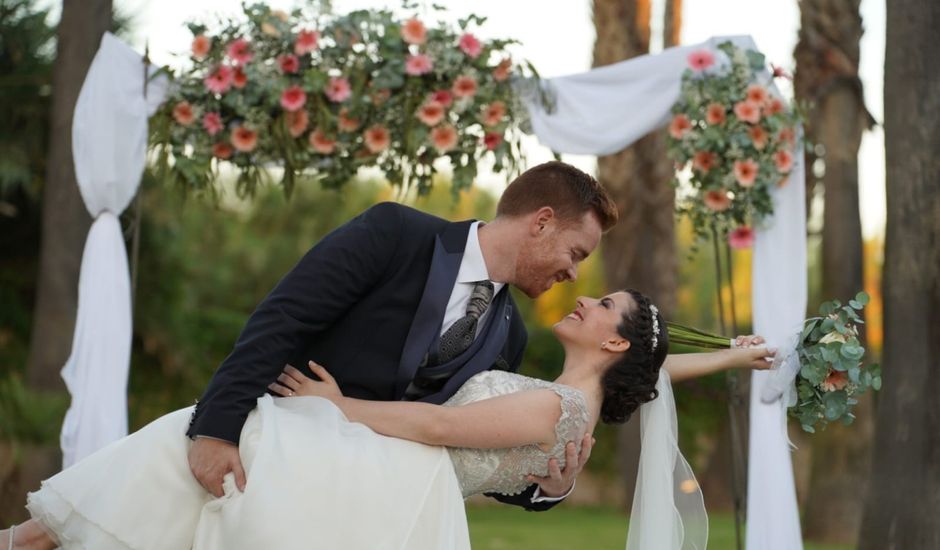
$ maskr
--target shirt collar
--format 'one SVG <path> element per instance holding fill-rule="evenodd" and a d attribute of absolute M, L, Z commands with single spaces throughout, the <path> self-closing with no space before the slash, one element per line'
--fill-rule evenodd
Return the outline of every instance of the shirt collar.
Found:
<path fill-rule="evenodd" d="M 476 220 L 470 227 L 464 252 L 459 269 L 456 281 L 458 283 L 473 283 L 483 280 L 491 280 L 490 276 L 487 270 L 479 240 L 478 232 L 481 222 Z M 494 289 L 497 293 L 505 284 L 494 282 Z"/>

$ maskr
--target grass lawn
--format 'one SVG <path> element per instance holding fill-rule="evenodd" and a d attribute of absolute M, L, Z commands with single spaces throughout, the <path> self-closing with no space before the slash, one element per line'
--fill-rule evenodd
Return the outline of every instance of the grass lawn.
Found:
<path fill-rule="evenodd" d="M 611 508 L 564 508 L 545 513 L 530 513 L 511 506 L 470 506 L 467 510 L 473 549 L 478 550 L 567 550 L 578 549 L 601 550 L 623 550 L 626 540 L 627 523 L 626 516 Z M 735 550 L 734 522 L 732 516 L 727 514 L 711 514 L 708 550 Z M 826 545 L 806 543 L 805 550 L 852 550 L 850 546 Z"/>

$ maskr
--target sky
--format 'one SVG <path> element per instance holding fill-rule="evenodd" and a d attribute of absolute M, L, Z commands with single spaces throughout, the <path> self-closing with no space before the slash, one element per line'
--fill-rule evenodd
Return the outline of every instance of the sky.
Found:
<path fill-rule="evenodd" d="M 489 18 L 479 34 L 485 37 L 514 38 L 521 42 L 512 55 L 530 60 L 543 78 L 579 73 L 590 69 L 595 36 L 590 0 L 438 0 L 429 3 L 422 0 L 417 5 L 429 7 L 433 3 L 445 6 L 444 18 L 455 20 L 471 12 Z M 700 43 L 712 36 L 750 34 L 769 61 L 792 71 L 794 64 L 792 53 L 797 41 L 799 14 L 797 0 L 683 0 L 682 44 Z M 862 39 L 860 75 L 864 85 L 866 106 L 880 125 L 863 136 L 859 158 L 860 201 L 863 231 L 866 238 L 883 235 L 885 215 L 883 120 L 883 72 L 885 25 L 885 0 L 861 0 L 861 11 L 866 31 Z M 131 45 L 142 52 L 145 44 L 149 44 L 151 59 L 158 64 L 179 67 L 185 62 L 178 54 L 186 54 L 192 37 L 185 25 L 187 21 L 212 21 L 216 15 L 234 15 L 240 12 L 241 0 L 114 0 L 116 8 L 132 18 Z M 397 1 L 385 2 L 374 0 L 332 0 L 333 12 L 342 13 L 358 9 L 373 9 L 400 5 Z M 526 140 L 525 147 L 529 165 L 551 159 L 551 152 L 532 138 Z M 661 49 L 660 29 L 665 0 L 654 0 L 653 51 Z M 594 157 L 564 155 L 564 160 L 593 173 L 597 163 Z M 505 177 L 482 175 L 479 184 L 499 191 L 505 184 Z M 267 0 L 269 6 L 286 10 L 309 3 L 298 0 Z M 427 8 L 431 18 L 441 17 Z"/>

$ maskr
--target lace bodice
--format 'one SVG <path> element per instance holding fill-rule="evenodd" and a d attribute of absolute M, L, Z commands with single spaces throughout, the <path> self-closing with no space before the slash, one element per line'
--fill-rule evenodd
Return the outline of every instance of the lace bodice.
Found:
<path fill-rule="evenodd" d="M 509 495 L 519 494 L 531 484 L 525 479 L 528 474 L 547 476 L 548 460 L 554 456 L 563 470 L 565 462 L 565 447 L 568 441 L 580 442 L 589 421 L 587 405 L 582 393 L 574 388 L 504 371 L 483 371 L 470 379 L 443 405 L 448 406 L 458 406 L 501 395 L 536 389 L 550 389 L 561 397 L 561 414 L 555 428 L 556 442 L 547 453 L 537 445 L 498 449 L 450 448 L 449 452 L 464 497 L 485 492 L 493 492 Z"/>

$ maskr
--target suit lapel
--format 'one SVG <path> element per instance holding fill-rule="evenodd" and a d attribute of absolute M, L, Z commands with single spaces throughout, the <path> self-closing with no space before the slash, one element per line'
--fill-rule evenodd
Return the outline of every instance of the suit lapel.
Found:
<path fill-rule="evenodd" d="M 414 376 L 420 362 L 439 333 L 445 311 L 457 277 L 464 251 L 471 221 L 448 224 L 442 233 L 435 236 L 435 246 L 429 271 L 422 297 L 413 320 L 404 346 L 396 378 L 396 399 L 400 399 Z"/>

